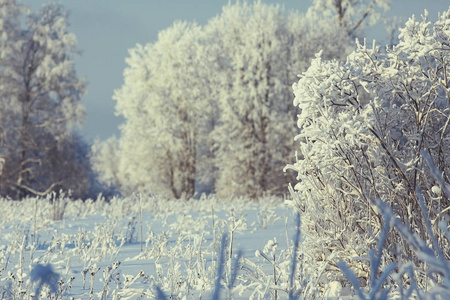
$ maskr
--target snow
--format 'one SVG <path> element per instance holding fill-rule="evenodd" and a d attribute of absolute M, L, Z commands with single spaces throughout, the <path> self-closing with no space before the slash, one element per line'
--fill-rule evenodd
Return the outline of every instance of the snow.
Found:
<path fill-rule="evenodd" d="M 187 202 L 161 199 L 142 198 L 141 203 L 133 197 L 122 199 L 113 199 L 110 204 L 102 200 L 81 202 L 56 199 L 66 203 L 63 219 L 52 221 L 54 204 L 45 199 L 26 199 L 20 202 L 1 200 L 0 223 L 0 292 L 8 298 L 20 293 L 28 295 L 41 291 L 41 298 L 48 292 L 62 294 L 64 298 L 85 299 L 116 299 L 120 297 L 127 299 L 155 297 L 158 287 L 167 297 L 172 296 L 181 299 L 209 298 L 214 291 L 222 236 L 227 236 L 225 241 L 223 274 L 220 293 L 223 298 L 233 294 L 234 299 L 247 299 L 253 294 L 256 298 L 273 297 L 273 287 L 277 286 L 279 299 L 287 298 L 289 290 L 289 272 L 292 261 L 286 253 L 291 253 L 296 226 L 294 213 L 279 199 L 267 198 L 258 203 L 240 199 L 230 202 L 224 202 L 214 199 L 206 199 Z M 279 275 L 278 282 L 273 283 L 273 271 L 275 267 Z M 234 288 L 228 290 L 225 286 L 234 281 Z M 237 272 L 236 278 L 232 282 L 230 272 Z M 237 262 L 238 250 L 242 250 L 242 258 Z M 142 211 L 142 226 L 139 216 Z M 56 285 L 55 275 L 59 278 Z"/>

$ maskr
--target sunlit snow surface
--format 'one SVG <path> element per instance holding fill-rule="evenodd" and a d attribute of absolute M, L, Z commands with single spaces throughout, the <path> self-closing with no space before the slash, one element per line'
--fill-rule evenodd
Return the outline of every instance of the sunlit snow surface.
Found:
<path fill-rule="evenodd" d="M 51 265 L 53 271 L 59 274 L 58 291 L 65 298 L 80 299 L 155 298 L 157 286 L 169 297 L 177 299 L 210 299 L 215 287 L 222 236 L 226 233 L 224 271 L 221 283 L 221 298 L 247 299 L 252 296 L 256 299 L 274 297 L 274 291 L 278 289 L 278 298 L 287 298 L 288 284 L 295 232 L 295 214 L 279 199 L 263 199 L 257 203 L 242 199 L 228 200 L 209 199 L 185 201 L 171 201 L 136 196 L 123 199 L 113 199 L 109 204 L 102 201 L 73 202 L 60 197 L 52 204 L 50 199 L 26 199 L 20 202 L 0 200 L 0 296 L 8 298 L 21 294 L 31 296 L 37 289 L 39 270 L 46 270 L 47 263 Z M 231 289 L 227 288 L 239 249 L 243 251 L 243 258 L 239 261 L 236 278 Z M 50 284 L 45 284 L 40 295 L 46 299 Z M 274 258 L 278 283 L 274 283 L 274 267 L 268 260 Z M 62 220 L 53 222 L 54 215 L 64 212 Z M 229 261 L 231 238 L 233 238 L 231 259 Z"/>

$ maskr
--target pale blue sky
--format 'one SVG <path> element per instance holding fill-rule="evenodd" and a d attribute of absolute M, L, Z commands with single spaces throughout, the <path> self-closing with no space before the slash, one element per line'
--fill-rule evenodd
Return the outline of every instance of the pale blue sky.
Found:
<path fill-rule="evenodd" d="M 115 102 L 112 98 L 114 90 L 121 87 L 123 80 L 123 71 L 126 66 L 124 61 L 128 54 L 128 49 L 132 48 L 138 43 L 144 44 L 155 41 L 159 31 L 169 26 L 176 20 L 196 21 L 201 24 L 205 24 L 208 19 L 220 13 L 222 6 L 227 4 L 228 0 L 221 1 L 217 0 L 109 0 L 105 1 L 95 0 L 64 0 L 56 2 L 62 3 L 69 12 L 70 31 L 76 34 L 82 56 L 76 59 L 76 68 L 79 76 L 88 79 L 88 93 L 83 100 L 89 118 L 80 132 L 89 140 L 96 138 L 105 139 L 113 135 L 119 136 L 120 132 L 118 128 L 123 119 L 115 116 Z M 389 16 L 396 15 L 402 17 L 405 21 L 413 14 L 420 16 L 425 8 L 429 11 L 431 20 L 436 20 L 438 12 L 446 10 L 450 7 L 450 0 L 392 0 L 392 10 L 388 12 Z M 294 9 L 305 11 L 311 5 L 311 0 L 284 0 L 276 1 L 262 0 L 267 3 L 280 3 L 287 9 Z M 379 40 L 386 35 L 385 30 L 380 26 L 375 29 L 367 32 L 369 41 L 375 38 Z M 23 3 L 29 6 L 34 10 L 47 1 L 41 0 L 23 0 Z"/>

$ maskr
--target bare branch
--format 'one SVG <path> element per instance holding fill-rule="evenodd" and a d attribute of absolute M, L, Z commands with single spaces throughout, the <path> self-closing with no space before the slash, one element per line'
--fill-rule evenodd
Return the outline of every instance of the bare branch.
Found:
<path fill-rule="evenodd" d="M 27 191 L 38 196 L 45 196 L 50 193 L 53 189 L 55 187 L 63 183 L 62 181 L 58 181 L 49 186 L 45 191 L 41 192 L 38 191 L 28 186 L 20 184 L 14 184 L 15 186 L 19 188 Z"/>

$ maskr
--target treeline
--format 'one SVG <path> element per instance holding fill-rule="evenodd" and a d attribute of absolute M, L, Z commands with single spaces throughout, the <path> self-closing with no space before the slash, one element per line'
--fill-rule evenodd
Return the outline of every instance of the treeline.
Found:
<path fill-rule="evenodd" d="M 379 10 L 387 7 L 387 1 L 377 1 L 376 5 L 370 1 L 315 1 L 306 14 L 286 11 L 281 7 L 257 1 L 253 3 L 241 2 L 223 7 L 222 13 L 203 26 L 190 22 L 177 22 L 160 33 L 156 42 L 137 46 L 129 51 L 128 66 L 124 72 L 124 85 L 115 91 L 116 111 L 126 119 L 121 128 L 121 136 L 94 145 L 94 166 L 103 181 L 117 187 L 125 194 L 133 192 L 162 194 L 170 197 L 187 198 L 203 193 L 215 193 L 221 197 L 236 196 L 258 197 L 264 194 L 286 194 L 288 182 L 294 181 L 293 173 L 283 173 L 283 168 L 295 158 L 296 117 L 299 112 L 293 105 L 292 83 L 297 80 L 297 75 L 305 71 L 315 54 L 321 49 L 324 59 L 343 58 L 364 26 L 379 19 Z"/>
<path fill-rule="evenodd" d="M 34 13 L 16 0 L 0 0 L 0 7 L 0 99 L 0 195 L 20 199 L 28 195 L 45 195 L 52 191 L 71 190 L 74 197 L 86 198 L 111 188 L 124 194 L 135 192 L 159 194 L 177 198 L 187 198 L 204 193 L 215 193 L 221 196 L 249 196 L 255 198 L 264 194 L 284 194 L 288 183 L 294 180 L 293 173 L 282 173 L 283 167 L 294 159 L 296 153 L 294 137 L 298 132 L 295 126 L 297 110 L 292 104 L 293 97 L 291 85 L 308 66 L 315 53 L 322 49 L 324 58 L 342 58 L 348 53 L 354 38 L 360 35 L 364 26 L 380 19 L 379 9 L 386 9 L 386 1 L 339 1 L 315 0 L 306 14 L 285 11 L 282 7 L 259 2 L 229 4 L 223 8 L 222 13 L 203 26 L 188 22 L 177 22 L 160 33 L 156 42 L 131 49 L 124 75 L 125 84 L 114 94 L 117 113 L 126 117 L 119 137 L 89 145 L 76 132 L 76 127 L 81 126 L 86 116 L 81 100 L 86 91 L 86 82 L 76 75 L 73 59 L 78 53 L 76 36 L 68 31 L 67 14 L 61 5 L 50 3 Z"/>

